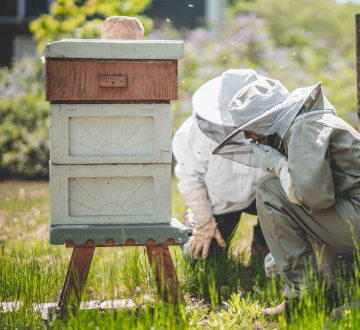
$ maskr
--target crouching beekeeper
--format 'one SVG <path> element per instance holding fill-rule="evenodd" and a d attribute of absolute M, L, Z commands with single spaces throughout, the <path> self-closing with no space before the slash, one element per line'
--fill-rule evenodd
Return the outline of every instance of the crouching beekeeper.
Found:
<path fill-rule="evenodd" d="M 274 175 L 262 172 L 259 168 L 252 168 L 239 163 L 233 162 L 231 152 L 224 158 L 211 153 L 236 127 L 229 112 L 228 105 L 238 90 L 255 81 L 265 78 L 257 75 L 255 71 L 249 69 L 227 70 L 221 76 L 211 80 L 200 87 L 194 94 L 192 99 L 193 115 L 186 120 L 176 133 L 173 140 L 173 151 L 177 164 L 174 171 L 179 181 L 178 188 L 190 208 L 184 216 L 184 223 L 189 233 L 189 242 L 182 247 L 185 253 L 190 253 L 196 259 L 200 257 L 206 258 L 210 254 L 216 257 L 225 245 L 230 240 L 243 212 L 255 215 L 257 214 L 255 201 L 256 187 L 265 178 Z M 268 251 L 259 223 L 254 229 L 252 248 L 252 253 L 256 255 L 266 255 Z M 252 161 L 257 158 L 246 153 L 238 156 L 245 161 Z M 249 142 L 243 137 L 242 142 L 251 149 Z"/>
<path fill-rule="evenodd" d="M 343 260 L 351 260 L 354 249 L 351 228 L 353 226 L 356 235 L 360 237 L 359 221 L 360 217 L 360 134 L 353 128 L 337 116 L 336 111 L 324 95 L 320 83 L 314 86 L 296 89 L 291 95 L 279 81 L 268 79 L 255 81 L 239 91 L 229 105 L 231 115 L 238 128 L 221 143 L 214 153 L 223 153 L 239 132 L 245 132 L 245 136 L 252 140 L 251 146 L 258 159 L 258 165 L 265 173 L 275 173 L 276 177 L 265 179 L 257 188 L 257 207 L 260 224 L 276 266 L 285 283 L 285 300 L 276 311 L 286 310 L 289 316 L 291 306 L 296 305 L 306 282 L 307 271 L 309 263 L 326 279 L 331 280 L 339 263 Z M 329 299 L 333 308 L 338 296 L 335 292 Z M 339 287 L 334 286 L 334 292 Z"/>

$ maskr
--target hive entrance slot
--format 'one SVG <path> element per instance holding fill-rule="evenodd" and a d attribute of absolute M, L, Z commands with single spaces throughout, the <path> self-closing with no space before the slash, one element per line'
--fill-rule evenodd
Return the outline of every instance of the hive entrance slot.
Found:
<path fill-rule="evenodd" d="M 126 88 L 127 86 L 127 77 L 125 76 L 100 76 L 100 87 L 107 87 Z"/>

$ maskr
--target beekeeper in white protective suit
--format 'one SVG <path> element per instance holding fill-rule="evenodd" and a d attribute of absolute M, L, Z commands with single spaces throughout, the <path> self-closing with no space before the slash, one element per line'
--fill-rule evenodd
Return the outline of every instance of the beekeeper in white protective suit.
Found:
<path fill-rule="evenodd" d="M 231 237 L 239 221 L 242 212 L 256 215 L 255 195 L 258 184 L 266 178 L 273 175 L 264 172 L 257 168 L 252 168 L 230 160 L 233 156 L 231 152 L 223 157 L 211 154 L 221 141 L 236 128 L 227 106 L 237 91 L 248 84 L 264 77 L 257 75 L 255 71 L 249 69 L 227 70 L 221 76 L 211 80 L 200 87 L 194 94 L 192 100 L 193 114 L 183 124 L 176 133 L 173 140 L 173 153 L 177 162 L 175 173 L 179 181 L 178 188 L 190 208 L 184 216 L 184 223 L 189 233 L 189 241 L 183 247 L 184 253 L 190 253 L 196 260 L 201 254 L 204 259 L 210 254 L 216 255 Z M 254 229 L 254 236 L 252 246 L 252 254 L 264 256 L 269 252 L 260 228 L 259 223 Z M 246 153 L 239 157 L 245 162 L 257 161 L 254 154 Z M 250 149 L 249 141 L 244 138 L 239 142 L 246 145 Z"/>
<path fill-rule="evenodd" d="M 238 133 L 243 132 L 247 138 L 252 140 L 251 146 L 258 159 L 259 166 L 266 173 L 274 173 L 277 177 L 265 179 L 257 188 L 257 208 L 262 229 L 271 254 L 266 260 L 268 267 L 276 266 L 285 283 L 285 301 L 277 308 L 263 310 L 266 314 L 286 311 L 289 320 L 294 309 L 298 308 L 302 290 L 307 287 L 312 275 L 310 270 L 317 271 L 321 279 L 328 283 L 330 288 L 326 293 L 326 306 L 329 310 L 342 303 L 345 294 L 336 278 L 339 264 L 343 262 L 341 270 L 351 273 L 354 247 L 351 228 L 360 238 L 360 133 L 338 117 L 336 111 L 323 94 L 321 84 L 297 89 L 291 93 L 278 81 L 270 79 L 259 81 L 255 81 L 239 91 L 229 105 L 231 115 L 238 128 L 231 134 L 213 152 L 217 154 L 226 153 Z"/>

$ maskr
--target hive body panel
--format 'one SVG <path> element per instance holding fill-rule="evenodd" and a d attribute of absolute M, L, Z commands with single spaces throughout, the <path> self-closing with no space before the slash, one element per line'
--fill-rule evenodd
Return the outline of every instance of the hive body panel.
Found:
<path fill-rule="evenodd" d="M 75 104 L 69 105 L 51 104 L 50 109 L 50 116 L 51 136 L 50 140 L 51 160 L 53 164 L 107 164 L 130 163 L 171 163 L 171 104 Z"/>
<path fill-rule="evenodd" d="M 147 215 L 151 216 L 154 212 L 154 181 L 152 177 L 119 177 L 95 178 L 69 178 L 69 215 L 73 217 L 78 216 L 122 216 L 127 215 L 132 216 L 141 215 L 139 216 Z"/>
<path fill-rule="evenodd" d="M 96 224 L 101 225 L 124 224 L 155 223 L 169 223 L 171 219 L 171 164 L 139 165 L 131 164 L 132 165 L 50 165 L 51 218 L 51 225 L 73 225 Z"/>
<path fill-rule="evenodd" d="M 70 118 L 69 123 L 69 137 L 70 143 L 69 152 L 70 156 L 106 156 L 119 155 L 123 156 L 134 155 L 138 155 L 143 156 L 152 155 L 154 151 L 154 121 L 152 117 L 145 116 L 143 117 L 117 117 L 86 117 Z"/>
<path fill-rule="evenodd" d="M 127 101 L 131 100 L 138 101 L 144 100 L 148 101 L 153 100 L 176 100 L 178 97 L 178 72 L 176 60 L 130 61 L 90 60 L 81 60 L 49 59 L 46 63 L 46 69 L 48 76 L 46 87 L 46 100 L 55 101 Z M 126 77 L 127 83 L 127 87 L 105 87 L 101 86 L 103 77 L 110 77 L 119 76 Z"/>

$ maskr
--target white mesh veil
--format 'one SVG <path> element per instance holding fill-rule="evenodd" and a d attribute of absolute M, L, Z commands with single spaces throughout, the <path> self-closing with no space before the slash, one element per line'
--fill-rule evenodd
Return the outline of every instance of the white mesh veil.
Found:
<path fill-rule="evenodd" d="M 258 167 L 257 157 L 253 153 L 250 145 L 250 141 L 246 139 L 243 131 L 240 131 L 234 138 L 233 140 L 228 143 L 222 151 L 220 155 L 223 157 L 236 162 L 253 167 Z M 233 126 L 219 125 L 207 121 L 196 114 L 196 120 L 199 127 L 202 132 L 210 139 L 215 142 L 219 144 L 230 134 L 237 128 Z"/>
<path fill-rule="evenodd" d="M 234 122 L 239 127 L 226 138 L 222 142 L 212 153 L 228 158 L 229 152 L 237 153 L 241 154 L 241 151 L 233 149 L 239 136 L 244 131 L 251 132 L 260 136 L 265 136 L 276 135 L 280 146 L 281 142 L 293 121 L 298 114 L 307 113 L 318 110 L 331 110 L 336 114 L 335 110 L 329 101 L 327 100 L 322 91 L 321 81 L 316 85 L 297 89 L 290 94 L 284 86 L 276 80 L 267 79 L 264 81 L 257 81 L 247 86 L 238 92 L 229 105 L 230 112 Z"/>

